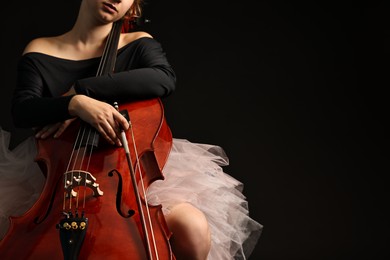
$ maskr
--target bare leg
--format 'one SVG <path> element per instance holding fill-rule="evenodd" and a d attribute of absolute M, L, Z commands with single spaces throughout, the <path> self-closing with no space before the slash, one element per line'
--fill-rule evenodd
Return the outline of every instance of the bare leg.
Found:
<path fill-rule="evenodd" d="M 171 240 L 171 246 L 177 260 L 203 260 L 207 259 L 211 244 L 211 236 L 207 220 L 204 214 L 199 210 L 190 204 L 186 203 L 182 203 L 173 207 L 170 212 L 165 218 L 169 228 L 173 233 Z"/>

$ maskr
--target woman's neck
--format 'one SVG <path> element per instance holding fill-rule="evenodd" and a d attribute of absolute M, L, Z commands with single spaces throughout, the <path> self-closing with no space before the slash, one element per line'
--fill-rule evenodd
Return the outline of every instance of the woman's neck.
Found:
<path fill-rule="evenodd" d="M 72 41 L 74 43 L 76 43 L 81 46 L 98 45 L 105 41 L 112 27 L 112 23 L 107 24 L 98 26 L 96 25 L 81 24 L 80 22 L 76 22 L 73 28 L 67 33 L 68 39 Z"/>
<path fill-rule="evenodd" d="M 108 24 L 96 26 L 91 26 L 86 23 L 76 22 L 73 28 L 69 31 L 61 36 L 63 42 L 68 50 L 72 50 L 80 55 L 84 57 L 91 57 L 100 56 L 104 48 L 105 42 L 110 31 L 112 27 L 112 24 Z"/>

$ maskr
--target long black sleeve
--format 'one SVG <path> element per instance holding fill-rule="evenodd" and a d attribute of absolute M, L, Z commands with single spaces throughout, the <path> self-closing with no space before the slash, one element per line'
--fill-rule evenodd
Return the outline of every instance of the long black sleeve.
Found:
<path fill-rule="evenodd" d="M 34 127 L 65 120 L 70 118 L 68 107 L 71 97 L 62 95 L 74 84 L 77 93 L 86 95 L 100 100 L 111 101 L 129 101 L 159 97 L 165 97 L 171 94 L 175 89 L 176 80 L 174 71 L 168 62 L 161 46 L 156 40 L 147 37 L 136 40 L 121 48 L 118 52 L 115 73 L 96 77 L 96 72 L 101 58 L 94 58 L 76 61 L 59 58 L 40 53 L 28 53 L 23 55 L 18 65 L 18 79 L 13 99 L 12 113 L 15 125 L 19 127 Z"/>
<path fill-rule="evenodd" d="M 29 55 L 24 55 L 18 63 L 17 72 L 18 76 L 16 89 L 14 91 L 11 110 L 15 126 L 20 127 L 35 127 L 68 119 L 71 117 L 68 112 L 68 106 L 72 96 L 53 95 L 49 93 L 44 76 L 39 68 L 42 64 L 34 60 L 34 58 Z"/>
<path fill-rule="evenodd" d="M 114 100 L 135 100 L 156 97 L 166 97 L 174 91 L 175 87 L 175 73 L 168 62 L 160 44 L 153 39 L 149 38 L 142 38 L 143 44 L 138 45 L 135 51 L 137 55 L 132 57 L 131 63 L 137 64 L 137 68 L 126 69 L 126 61 L 120 58 L 129 56 L 127 55 L 119 55 L 116 66 L 117 73 L 112 73 L 97 77 L 90 77 L 76 81 L 75 87 L 76 93 L 84 94 L 97 99 Z M 122 52 L 129 51 L 127 49 Z"/>

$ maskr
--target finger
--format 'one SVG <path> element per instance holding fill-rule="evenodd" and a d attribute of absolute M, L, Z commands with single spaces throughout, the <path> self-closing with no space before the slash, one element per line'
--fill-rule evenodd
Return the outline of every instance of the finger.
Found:
<path fill-rule="evenodd" d="M 54 138 L 57 138 L 61 136 L 70 123 L 70 122 L 65 121 L 65 122 L 62 123 L 54 134 Z"/>
<path fill-rule="evenodd" d="M 107 135 L 105 130 L 99 125 L 95 127 L 98 132 L 99 132 L 100 136 L 104 138 L 108 143 L 113 144 L 114 144 L 110 137 Z"/>
<path fill-rule="evenodd" d="M 57 127 L 53 127 L 49 128 L 46 132 L 42 133 L 43 134 L 39 137 L 43 139 L 44 139 L 48 137 L 54 133 L 56 131 Z"/>
<path fill-rule="evenodd" d="M 103 137 L 112 144 L 115 144 L 120 145 L 120 142 L 113 127 L 112 126 L 107 120 L 102 126 Z M 114 124 L 116 123 L 112 122 L 113 125 L 116 125 Z"/>
<path fill-rule="evenodd" d="M 114 131 L 116 136 L 115 141 L 118 146 L 122 146 L 121 139 L 121 133 L 122 129 L 128 129 L 128 125 L 127 121 L 122 114 L 120 114 L 116 109 L 114 110 L 112 115 L 113 119 L 110 123 L 110 124 Z M 122 120 L 122 122 L 117 122 L 120 120 Z M 123 126 L 124 122 L 126 124 Z"/>
<path fill-rule="evenodd" d="M 47 125 L 43 127 L 35 134 L 36 139 L 37 138 L 40 138 L 42 135 L 43 134 L 51 127 L 51 125 Z"/>
<path fill-rule="evenodd" d="M 124 130 L 127 130 L 129 127 L 129 123 L 125 117 L 117 111 L 115 109 L 115 113 L 113 115 L 115 120 L 119 125 L 120 128 Z"/>
<path fill-rule="evenodd" d="M 122 146 L 122 134 L 121 134 L 123 130 L 127 130 L 129 128 L 129 124 L 126 119 L 123 115 L 118 112 L 113 114 L 115 126 L 114 129 L 116 133 L 117 139 L 118 140 L 117 142 L 119 146 Z"/>
<path fill-rule="evenodd" d="M 62 134 L 68 127 L 72 122 L 76 120 L 76 118 L 70 118 L 72 119 L 65 120 L 60 126 L 58 130 L 54 136 L 56 138 L 62 135 Z"/>
<path fill-rule="evenodd" d="M 42 132 L 42 135 L 41 133 L 40 138 L 44 139 L 48 137 L 53 134 L 57 130 L 60 125 L 60 123 L 56 123 L 56 124 L 49 125 L 48 127 L 45 127 L 46 131 Z"/>
<path fill-rule="evenodd" d="M 60 133 L 58 134 L 60 135 L 68 128 L 71 123 L 77 119 L 78 118 L 70 118 L 72 119 L 65 120 L 61 126 L 59 127 L 62 129 L 59 129 Z"/>

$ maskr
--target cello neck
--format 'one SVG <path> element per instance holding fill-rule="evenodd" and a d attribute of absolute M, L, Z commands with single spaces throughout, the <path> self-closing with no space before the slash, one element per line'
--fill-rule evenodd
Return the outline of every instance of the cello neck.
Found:
<path fill-rule="evenodd" d="M 97 72 L 97 76 L 105 75 L 109 73 L 114 71 L 116 59 L 119 40 L 120 35 L 124 19 L 121 19 L 115 22 L 114 22 L 111 30 L 108 36 L 103 52 Z"/>

